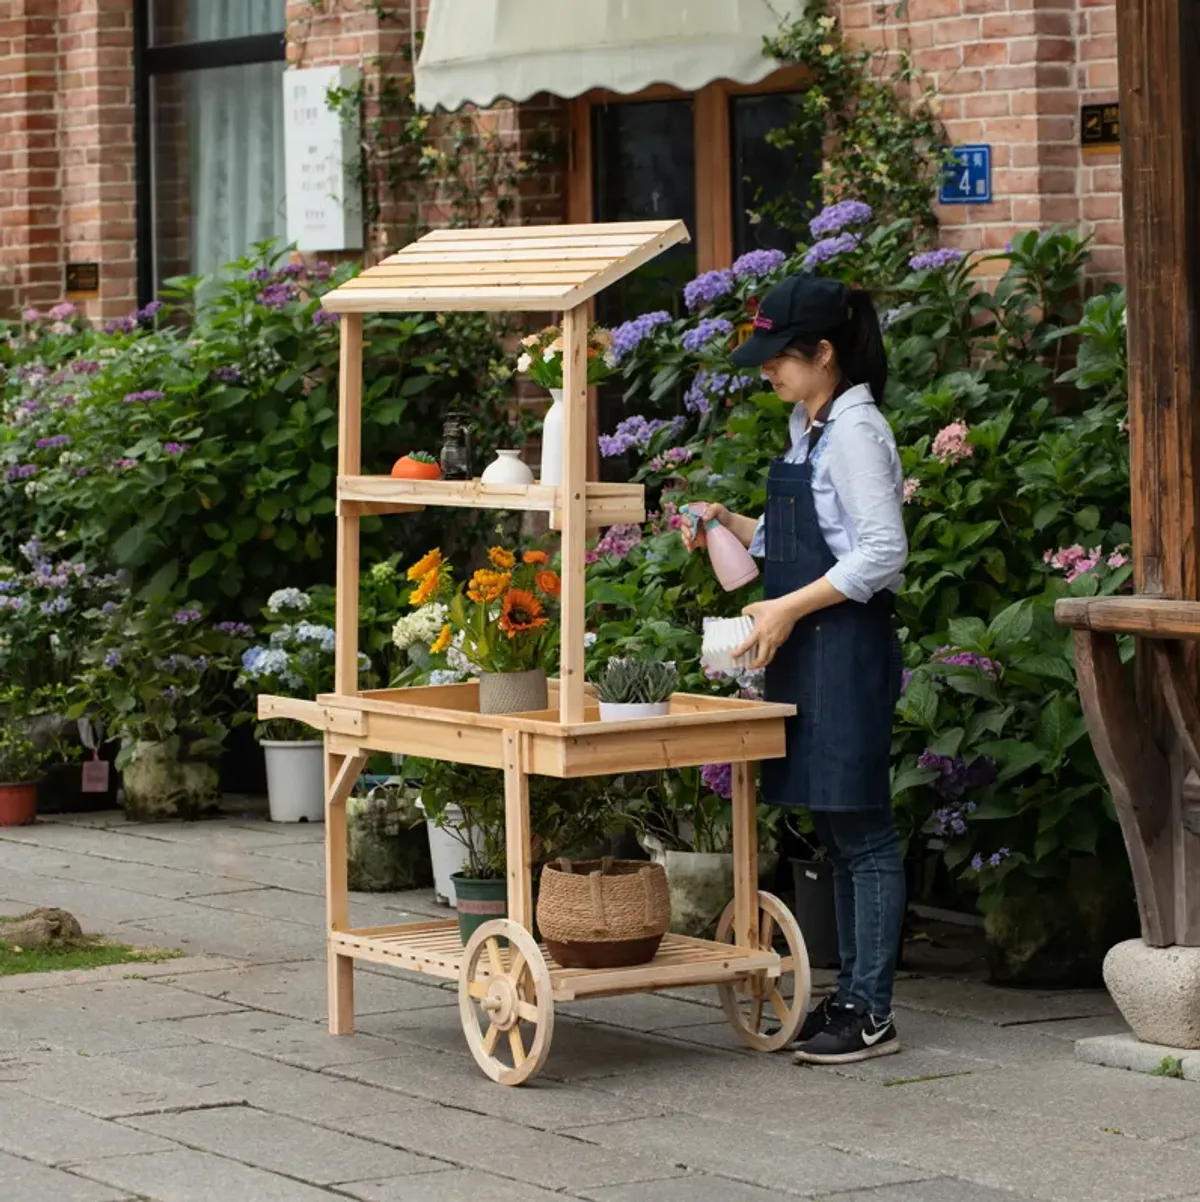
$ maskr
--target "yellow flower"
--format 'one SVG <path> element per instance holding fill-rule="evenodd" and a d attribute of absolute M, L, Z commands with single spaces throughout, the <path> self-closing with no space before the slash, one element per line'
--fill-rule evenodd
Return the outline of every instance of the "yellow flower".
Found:
<path fill-rule="evenodd" d="M 451 641 L 452 631 L 450 623 L 443 626 L 443 627 L 438 637 L 430 647 L 430 653 L 435 655 L 440 654 L 446 650 L 449 646 Z"/>
<path fill-rule="evenodd" d="M 506 548 L 495 546 L 490 549 L 488 553 L 489 560 L 496 568 L 507 571 L 515 567 L 516 559 L 514 553 Z"/>
<path fill-rule="evenodd" d="M 832 55 L 834 51 L 834 47 L 828 43 L 824 43 L 821 47 L 821 53 L 823 57 L 828 57 Z"/>
<path fill-rule="evenodd" d="M 407 578 L 410 582 L 422 580 L 431 572 L 439 570 L 442 564 L 442 559 L 439 548 L 434 548 L 408 569 Z"/>
<path fill-rule="evenodd" d="M 440 581 L 440 572 L 437 567 L 425 575 L 415 591 L 411 594 L 410 603 L 413 607 L 420 607 L 427 603 L 436 592 Z"/>
<path fill-rule="evenodd" d="M 474 574 L 467 591 L 468 599 L 478 604 L 488 604 L 494 601 L 507 590 L 511 581 L 511 574 L 496 572 L 481 568 Z"/>

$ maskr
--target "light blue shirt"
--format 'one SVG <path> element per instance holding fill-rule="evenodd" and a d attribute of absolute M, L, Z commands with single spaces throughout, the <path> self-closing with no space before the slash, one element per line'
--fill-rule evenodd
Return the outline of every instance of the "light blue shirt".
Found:
<path fill-rule="evenodd" d="M 825 576 L 830 584 L 849 599 L 864 603 L 881 590 L 898 592 L 903 583 L 902 571 L 909 550 L 902 516 L 903 474 L 893 432 L 865 384 L 848 389 L 834 402 L 823 433 L 813 452 L 812 492 L 819 526 L 831 553 L 838 561 Z M 796 404 L 789 425 L 791 445 L 784 458 L 787 463 L 802 464 L 808 459 L 810 421 L 806 405 Z M 758 558 L 765 556 L 765 519 L 760 519 L 750 550 Z"/>

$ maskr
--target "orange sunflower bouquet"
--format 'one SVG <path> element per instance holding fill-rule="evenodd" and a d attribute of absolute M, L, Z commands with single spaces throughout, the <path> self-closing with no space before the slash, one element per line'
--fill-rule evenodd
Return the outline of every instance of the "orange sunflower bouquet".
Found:
<path fill-rule="evenodd" d="M 434 656 L 453 647 L 472 665 L 487 673 L 521 672 L 544 667 L 557 624 L 561 582 L 546 553 L 536 550 L 521 552 L 495 545 L 488 553 L 490 567 L 478 569 L 464 587 L 455 585 L 451 568 L 433 551 L 410 570 L 410 578 L 416 585 L 410 602 L 417 607 L 438 606 L 446 623 L 429 649 Z"/>

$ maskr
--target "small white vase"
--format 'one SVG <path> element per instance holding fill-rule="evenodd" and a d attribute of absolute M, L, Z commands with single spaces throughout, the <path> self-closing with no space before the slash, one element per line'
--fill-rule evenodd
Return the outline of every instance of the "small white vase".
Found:
<path fill-rule="evenodd" d="M 481 482 L 485 484 L 528 485 L 532 484 L 534 479 L 532 472 L 520 457 L 520 452 L 515 450 L 498 450 L 496 459 L 482 472 Z"/>
<path fill-rule="evenodd" d="M 561 485 L 564 447 L 564 410 L 562 389 L 549 389 L 552 403 L 546 414 L 543 422 L 541 460 L 541 484 L 556 487 Z"/>
<path fill-rule="evenodd" d="M 600 719 L 604 722 L 617 722 L 664 717 L 669 715 L 670 702 L 652 703 L 612 703 L 599 701 Z"/>
<path fill-rule="evenodd" d="M 290 741 L 262 740 L 266 763 L 270 820 L 274 822 L 324 822 L 324 741 Z"/>

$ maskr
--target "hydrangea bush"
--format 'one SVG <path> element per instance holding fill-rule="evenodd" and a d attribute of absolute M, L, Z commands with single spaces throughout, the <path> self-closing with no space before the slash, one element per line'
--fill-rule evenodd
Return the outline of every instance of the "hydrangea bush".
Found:
<path fill-rule="evenodd" d="M 1120 837 L 1079 710 L 1069 634 L 1053 621 L 1053 601 L 1062 595 L 1121 589 L 1128 582 L 1129 496 L 1122 296 L 1111 290 L 1079 306 L 1087 243 L 1064 231 L 1025 232 L 1001 256 L 1004 274 L 990 286 L 976 274 L 981 257 L 925 248 L 912 221 L 875 222 L 867 204 L 843 199 L 812 219 L 809 241 L 788 258 L 759 256 L 739 271 L 702 275 L 687 292 L 689 316 L 679 320 L 631 320 L 620 358 L 630 414 L 605 446 L 636 458 L 634 477 L 662 489 L 661 510 L 643 527 L 613 527 L 589 551 L 589 627 L 598 634 L 592 664 L 642 648 L 683 665 L 685 691 L 733 691 L 743 684 L 708 679 L 698 665 L 703 619 L 736 614 L 752 595 L 722 592 L 703 556 L 688 556 L 673 530 L 678 505 L 691 499 L 718 500 L 738 513 L 762 513 L 768 464 L 785 447 L 788 414 L 773 393 L 734 369 L 728 356 L 768 288 L 787 273 L 809 270 L 870 286 L 885 318 L 891 374 L 884 406 L 900 445 L 911 555 L 897 609 L 908 670 L 894 747 L 894 797 L 910 847 L 938 853 L 958 895 L 977 896 L 984 910 L 1066 885 L 1077 857 L 1097 857 L 1116 883 L 1127 875 Z M 1080 341 L 1074 364 L 1063 351 L 1068 336 Z"/>

